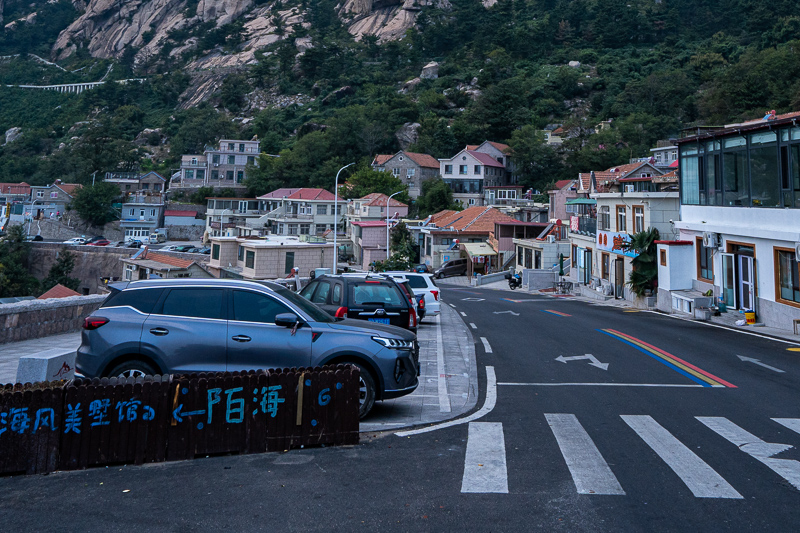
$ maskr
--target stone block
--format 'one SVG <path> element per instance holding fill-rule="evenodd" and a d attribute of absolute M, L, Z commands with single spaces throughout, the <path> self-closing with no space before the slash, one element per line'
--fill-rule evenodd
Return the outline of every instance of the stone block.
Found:
<path fill-rule="evenodd" d="M 70 351 L 62 348 L 55 348 L 31 355 L 23 356 L 19 359 L 19 364 L 16 378 L 18 383 L 50 381 L 62 379 L 70 379 L 74 378 L 74 372 L 76 353 L 74 350 Z"/>

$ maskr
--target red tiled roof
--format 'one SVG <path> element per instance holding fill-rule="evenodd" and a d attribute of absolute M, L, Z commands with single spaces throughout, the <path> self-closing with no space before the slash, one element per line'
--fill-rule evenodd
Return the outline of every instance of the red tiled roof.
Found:
<path fill-rule="evenodd" d="M 575 180 L 560 180 L 555 183 L 555 188 L 556 190 L 560 190 L 567 186 L 567 185 L 571 185 L 574 181 Z"/>
<path fill-rule="evenodd" d="M 54 185 L 58 187 L 66 193 L 71 196 L 73 196 L 76 190 L 82 188 L 82 184 L 73 184 L 61 183 L 61 184 Z"/>
<path fill-rule="evenodd" d="M 508 145 L 501 143 L 491 141 L 487 141 L 488 143 L 497 149 L 502 152 L 507 152 L 510 148 Z"/>
<path fill-rule="evenodd" d="M 196 217 L 197 213 L 196 211 L 190 211 L 170 210 L 166 210 L 164 214 L 166 216 L 189 217 Z"/>
<path fill-rule="evenodd" d="M 472 151 L 467 150 L 468 153 L 479 161 L 485 166 L 497 167 L 501 168 L 505 168 L 504 165 L 496 160 L 492 156 L 480 152 Z"/>
<path fill-rule="evenodd" d="M 386 227 L 386 221 L 357 221 L 352 223 L 352 225 L 363 227 Z"/>
<path fill-rule="evenodd" d="M 30 194 L 31 186 L 24 182 L 19 183 L 0 183 L 0 193 L 7 194 Z"/>
<path fill-rule="evenodd" d="M 387 202 L 388 196 L 382 193 L 371 193 L 357 200 L 364 202 L 364 205 L 379 206 L 386 206 Z M 389 207 L 407 207 L 407 204 L 406 204 L 394 199 L 390 199 Z"/>
<path fill-rule="evenodd" d="M 556 135 L 560 135 L 564 133 L 563 127 L 559 127 L 553 130 L 552 130 L 551 134 Z"/>
<path fill-rule="evenodd" d="M 281 199 L 284 197 L 295 200 L 334 200 L 334 194 L 326 190 L 319 188 L 282 188 L 258 197 L 260 199 Z"/>
<path fill-rule="evenodd" d="M 150 252 L 143 257 L 140 256 L 137 260 L 148 260 L 180 268 L 187 268 L 192 265 L 194 261 L 174 257 L 163 254 L 154 253 Z"/>
<path fill-rule="evenodd" d="M 391 154 L 379 154 L 377 155 L 376 155 L 373 161 L 372 165 L 380 166 L 384 164 L 390 159 L 395 156 Z"/>
<path fill-rule="evenodd" d="M 439 164 L 438 160 L 427 154 L 407 152 L 403 152 L 407 156 L 420 166 L 423 167 L 439 169 Z"/>
<path fill-rule="evenodd" d="M 450 216 L 458 212 L 454 210 L 444 210 L 434 214 L 430 216 L 430 223 L 435 224 L 440 220 Z"/>
<path fill-rule="evenodd" d="M 441 228 L 446 229 L 452 228 L 462 232 L 485 233 L 493 231 L 495 222 L 503 223 L 504 222 L 518 222 L 517 220 L 492 207 L 478 206 L 472 206 L 460 212 L 456 212 L 449 216 L 437 220 L 436 225 Z"/>
<path fill-rule="evenodd" d="M 479 149 L 479 145 L 466 145 L 465 149 L 468 151 L 472 151 L 477 149 L 478 147 Z"/>
<path fill-rule="evenodd" d="M 73 296 L 79 296 L 81 294 L 60 284 L 57 284 L 46 292 L 37 298 L 40 299 L 63 298 Z"/>

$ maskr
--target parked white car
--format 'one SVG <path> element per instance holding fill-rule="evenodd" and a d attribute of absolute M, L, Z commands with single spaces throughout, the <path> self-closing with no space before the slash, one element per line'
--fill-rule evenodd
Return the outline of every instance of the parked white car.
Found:
<path fill-rule="evenodd" d="M 84 245 L 87 239 L 83 237 L 75 237 L 62 242 L 64 243 L 62 244 L 77 245 Z"/>
<path fill-rule="evenodd" d="M 425 300 L 426 316 L 435 316 L 439 315 L 441 311 L 440 302 L 440 291 L 436 285 L 432 274 L 400 271 L 382 273 L 393 278 L 407 280 L 415 295 L 421 294 L 425 294 Z"/>

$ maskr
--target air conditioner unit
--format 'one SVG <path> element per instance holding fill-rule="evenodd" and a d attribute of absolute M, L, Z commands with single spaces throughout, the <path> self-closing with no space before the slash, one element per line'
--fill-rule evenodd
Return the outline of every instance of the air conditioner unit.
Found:
<path fill-rule="evenodd" d="M 717 248 L 719 245 L 718 237 L 716 233 L 710 232 L 703 232 L 703 246 L 707 248 Z"/>
<path fill-rule="evenodd" d="M 218 167 L 219 165 L 219 163 L 214 163 L 213 165 L 214 167 Z"/>
<path fill-rule="evenodd" d="M 634 191 L 634 185 L 632 184 L 626 184 L 625 187 L 625 192 L 628 193 L 633 193 Z"/>
<path fill-rule="evenodd" d="M 795 243 L 795 260 L 800 260 L 800 242 L 796 242 L 798 243 Z"/>
<path fill-rule="evenodd" d="M 555 243 L 556 241 L 556 237 L 553 235 L 548 235 L 547 238 L 548 243 Z"/>

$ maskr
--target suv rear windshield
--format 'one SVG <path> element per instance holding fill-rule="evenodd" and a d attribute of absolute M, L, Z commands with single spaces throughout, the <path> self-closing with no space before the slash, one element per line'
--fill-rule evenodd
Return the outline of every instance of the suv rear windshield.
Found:
<path fill-rule="evenodd" d="M 327 313 L 301 296 L 285 288 L 273 288 L 274 292 L 284 298 L 304 312 L 315 322 L 335 322 L 338 320 Z"/>
<path fill-rule="evenodd" d="M 419 276 L 407 275 L 406 279 L 412 288 L 421 289 L 427 289 L 428 285 L 423 277 L 424 276 Z"/>
<path fill-rule="evenodd" d="M 365 305 L 404 306 L 405 299 L 396 286 L 387 283 L 371 282 L 353 283 L 351 287 L 352 295 L 352 305 Z"/>
<path fill-rule="evenodd" d="M 148 288 L 144 289 L 137 289 L 125 290 L 114 292 L 105 300 L 101 307 L 117 307 L 130 306 L 142 313 L 146 314 L 150 314 L 161 295 L 164 289 L 162 288 Z"/>

